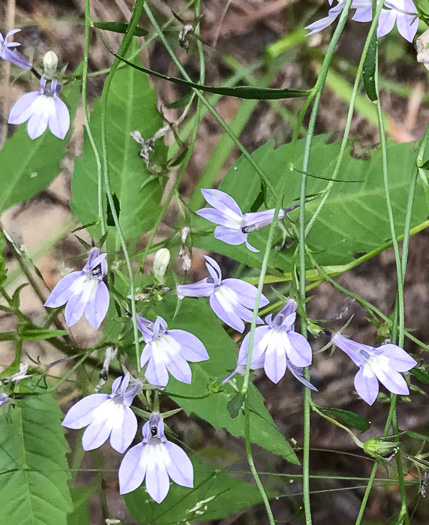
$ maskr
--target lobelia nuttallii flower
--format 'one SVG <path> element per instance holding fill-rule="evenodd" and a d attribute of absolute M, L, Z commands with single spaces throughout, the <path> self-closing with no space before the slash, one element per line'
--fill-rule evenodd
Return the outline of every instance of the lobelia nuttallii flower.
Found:
<path fill-rule="evenodd" d="M 220 267 L 216 261 L 208 256 L 203 256 L 206 260 L 206 267 L 211 276 L 193 284 L 179 285 L 175 289 L 180 300 L 186 297 L 209 297 L 209 302 L 212 309 L 217 316 L 226 324 L 241 333 L 244 331 L 244 321 L 251 322 L 253 315 L 252 311 L 255 306 L 257 291 L 256 287 L 242 280 L 231 278 L 222 280 L 222 275 Z M 263 307 L 267 305 L 269 301 L 262 294 L 260 301 L 259 307 Z M 259 324 L 263 323 L 262 319 L 258 316 L 257 321 Z"/>
<path fill-rule="evenodd" d="M 62 423 L 64 427 L 75 429 L 87 428 L 82 437 L 82 446 L 85 451 L 96 449 L 106 442 L 110 438 L 111 447 L 122 454 L 130 446 L 137 432 L 137 418 L 130 407 L 134 398 L 140 391 L 143 384 L 138 380 L 130 382 L 130 377 L 128 373 L 123 377 L 116 378 L 112 385 L 112 394 L 92 394 L 79 401 L 69 409 Z"/>
<path fill-rule="evenodd" d="M 97 330 L 107 313 L 109 305 L 109 293 L 106 284 L 102 281 L 107 273 L 106 253 L 100 253 L 97 248 L 92 248 L 89 252 L 88 257 L 88 261 L 81 271 L 75 271 L 65 276 L 55 287 L 46 301 L 45 306 L 53 308 L 63 306 L 66 302 L 65 317 L 67 326 L 71 327 L 81 318 L 84 312 L 87 321 Z"/>
<path fill-rule="evenodd" d="M 377 36 L 380 37 L 384 36 L 390 32 L 396 23 L 399 32 L 407 41 L 412 42 L 418 29 L 418 23 L 417 10 L 412 0 L 386 0 L 378 21 Z M 336 0 L 338 3 L 328 11 L 328 16 L 311 24 L 305 28 L 311 32 L 307 36 L 314 34 L 324 29 L 334 22 L 344 9 L 346 0 Z M 372 0 L 353 0 L 351 8 L 355 10 L 352 20 L 360 22 L 370 22 L 372 19 Z M 329 0 L 331 6 L 334 0 Z"/>
<path fill-rule="evenodd" d="M 28 121 L 27 126 L 27 131 L 30 138 L 35 139 L 41 136 L 47 130 L 48 124 L 52 134 L 61 139 L 64 139 L 70 127 L 70 115 L 67 106 L 59 97 L 61 86 L 55 78 L 48 83 L 44 74 L 40 81 L 40 91 L 27 93 L 18 99 L 12 107 L 9 114 L 8 123 L 18 125 Z"/>
<path fill-rule="evenodd" d="M 354 380 L 355 388 L 360 397 L 370 405 L 374 404 L 379 392 L 379 380 L 391 393 L 399 395 L 409 395 L 409 389 L 407 384 L 401 373 L 409 371 L 418 364 L 405 350 L 394 344 L 386 344 L 376 348 L 353 341 L 336 332 L 331 339 L 332 343 L 346 353 L 359 368 Z"/>
<path fill-rule="evenodd" d="M 153 412 L 149 420 L 143 427 L 143 441 L 129 450 L 124 457 L 119 468 L 119 476 L 120 494 L 125 494 L 134 491 L 146 480 L 146 490 L 153 500 L 160 504 L 168 494 L 170 486 L 169 478 L 179 485 L 193 489 L 193 465 L 184 451 L 177 445 L 167 440 L 164 433 L 164 423 L 160 413 Z"/>
<path fill-rule="evenodd" d="M 259 250 L 250 245 L 248 241 L 248 234 L 258 230 L 272 223 L 275 213 L 275 209 L 266 210 L 258 212 L 251 212 L 243 214 L 240 208 L 234 199 L 226 193 L 222 191 L 214 189 L 201 189 L 202 193 L 205 199 L 213 208 L 204 208 L 197 211 L 197 214 L 209 221 L 219 225 L 214 229 L 214 237 L 228 244 L 235 245 L 239 245 L 245 243 L 248 249 L 254 252 L 259 252 Z M 286 209 L 279 209 L 278 219 L 283 219 L 287 213 L 298 207 L 298 204 Z"/>
<path fill-rule="evenodd" d="M 8 42 L 7 39 L 11 36 L 21 31 L 20 29 L 13 29 L 7 33 L 5 37 L 0 33 L 0 58 L 8 61 L 20 68 L 28 71 L 32 69 L 32 65 L 16 48 L 22 44 L 15 42 Z"/>
<path fill-rule="evenodd" d="M 186 331 L 177 329 L 168 330 L 166 321 L 160 316 L 153 322 L 137 314 L 137 325 L 141 332 L 146 343 L 141 356 L 141 367 L 148 365 L 145 371 L 145 376 L 150 384 L 162 387 L 167 385 L 169 378 L 169 373 L 179 381 L 189 384 L 191 383 L 192 372 L 188 362 L 200 362 L 210 358 L 202 342 L 194 335 Z"/>
<path fill-rule="evenodd" d="M 303 376 L 303 368 L 310 365 L 312 361 L 312 350 L 307 340 L 302 335 L 295 332 L 294 327 L 297 303 L 294 299 L 289 299 L 279 312 L 274 317 L 269 314 L 266 318 L 266 325 L 257 327 L 255 330 L 251 363 L 251 369 L 255 370 L 263 368 L 271 381 L 278 383 L 286 373 L 287 368 L 291 369 L 292 374 L 301 382 L 310 388 L 316 390 Z M 246 367 L 250 336 L 250 332 L 244 338 L 239 351 L 238 361 L 236 370 L 224 380 L 224 384 L 236 373 L 243 373 Z"/>

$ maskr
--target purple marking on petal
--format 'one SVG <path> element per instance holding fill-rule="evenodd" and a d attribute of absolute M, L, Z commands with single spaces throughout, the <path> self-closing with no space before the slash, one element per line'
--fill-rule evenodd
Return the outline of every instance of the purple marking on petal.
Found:
<path fill-rule="evenodd" d="M 123 420 L 121 425 L 115 425 L 112 430 L 110 439 L 110 443 L 113 449 L 114 449 L 120 453 L 123 453 L 131 444 L 136 435 L 138 426 L 136 417 L 133 411 L 128 407 L 124 407 L 123 416 Z"/>
<path fill-rule="evenodd" d="M 25 122 L 30 118 L 33 113 L 33 103 L 41 96 L 40 92 L 30 92 L 20 97 L 11 108 L 8 119 L 8 123 L 17 125 L 21 124 Z"/>
<path fill-rule="evenodd" d="M 286 354 L 284 348 L 280 348 L 272 344 L 270 344 L 267 348 L 265 355 L 264 369 L 266 374 L 269 379 L 275 383 L 278 383 L 285 373 L 286 372 L 287 364 Z"/>
<path fill-rule="evenodd" d="M 379 386 L 378 381 L 375 375 L 372 370 L 367 367 L 360 367 L 360 368 L 355 377 L 354 382 L 355 388 L 360 397 L 370 405 L 374 403 L 378 395 L 379 390 Z"/>
<path fill-rule="evenodd" d="M 72 429 L 80 429 L 88 425 L 93 421 L 94 417 L 91 412 L 110 399 L 108 394 L 92 394 L 85 397 L 72 406 L 68 411 L 62 422 L 62 426 Z"/>
<path fill-rule="evenodd" d="M 237 314 L 233 311 L 227 311 L 223 306 L 216 295 L 216 292 L 210 296 L 209 302 L 212 309 L 217 316 L 226 324 L 241 333 L 243 332 L 245 327 L 243 322 Z"/>
<path fill-rule="evenodd" d="M 160 503 L 164 500 L 168 493 L 170 486 L 169 478 L 164 458 L 164 454 L 169 454 L 165 449 L 164 451 L 164 446 L 159 447 L 157 446 L 151 446 L 150 454 L 146 474 L 146 490 L 155 502 Z"/>
<path fill-rule="evenodd" d="M 66 308 L 64 312 L 67 326 L 70 327 L 77 323 L 79 321 L 83 314 L 87 304 L 91 290 L 87 286 L 83 286 L 74 293 L 68 301 Z"/>
<path fill-rule="evenodd" d="M 236 216 L 238 220 L 241 219 L 242 215 L 241 209 L 236 202 L 231 196 L 224 192 L 220 190 L 214 189 L 202 189 L 201 191 L 206 201 L 212 206 L 224 214 L 230 215 L 232 217 Z"/>
<path fill-rule="evenodd" d="M 379 381 L 384 385 L 386 389 L 395 394 L 400 395 L 409 395 L 409 389 L 407 383 L 403 377 L 400 373 L 392 369 L 382 367 L 380 362 L 375 361 L 375 362 L 371 364 L 374 373 Z"/>
<path fill-rule="evenodd" d="M 180 355 L 174 355 L 173 358 L 166 362 L 166 366 L 170 374 L 174 377 L 179 381 L 190 385 L 192 378 L 192 372 L 190 367 L 186 359 Z"/>
<path fill-rule="evenodd" d="M 76 280 L 82 277 L 82 272 L 76 271 L 78 272 L 73 272 L 67 275 L 60 280 L 54 288 L 46 301 L 44 306 L 54 308 L 59 307 L 65 304 L 70 298 L 74 292 L 72 287 Z"/>
<path fill-rule="evenodd" d="M 111 396 L 114 397 L 118 392 L 121 386 L 122 381 L 123 377 L 117 377 L 113 382 L 111 388 Z M 128 374 L 127 374 L 128 376 L 130 375 Z"/>
<path fill-rule="evenodd" d="M 290 298 L 285 304 L 279 311 L 276 315 L 282 315 L 286 318 L 287 317 L 296 311 L 297 305 L 296 299 Z"/>
<path fill-rule="evenodd" d="M 70 114 L 67 105 L 63 101 L 58 98 L 54 100 L 55 105 L 55 109 L 49 116 L 49 127 L 53 135 L 54 135 L 60 139 L 64 139 L 70 127 Z"/>
<path fill-rule="evenodd" d="M 190 488 L 194 487 L 193 480 L 194 474 L 192 462 L 184 451 L 177 445 L 167 441 L 164 446 L 168 452 L 171 461 L 166 464 L 168 474 L 173 481 L 179 485 Z"/>
<path fill-rule="evenodd" d="M 119 475 L 120 495 L 125 494 L 133 491 L 139 487 L 143 482 L 145 477 L 149 455 L 149 450 L 146 444 L 140 443 L 129 450 L 125 455 L 120 465 L 118 475 Z"/>
<path fill-rule="evenodd" d="M 91 295 L 85 309 L 85 317 L 89 323 L 93 328 L 98 329 L 105 317 L 107 313 L 109 306 L 110 298 L 108 289 L 106 285 L 103 281 L 98 281 L 97 288 L 95 294 Z"/>

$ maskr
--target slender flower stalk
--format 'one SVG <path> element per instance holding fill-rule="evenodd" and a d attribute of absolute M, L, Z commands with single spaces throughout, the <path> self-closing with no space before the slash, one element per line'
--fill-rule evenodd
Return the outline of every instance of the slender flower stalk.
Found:
<path fill-rule="evenodd" d="M 193 488 L 193 465 L 184 451 L 177 445 L 168 441 L 165 436 L 163 419 L 159 413 L 153 412 L 149 420 L 143 427 L 143 441 L 129 450 L 123 459 L 119 469 L 119 477 L 120 493 L 124 494 L 134 491 L 146 480 L 146 490 L 154 501 L 161 503 L 167 495 L 170 487 L 169 477 L 176 483 L 184 487 Z"/>
<path fill-rule="evenodd" d="M 87 427 L 82 437 L 82 446 L 85 451 L 96 449 L 106 442 L 110 438 L 111 447 L 122 454 L 130 446 L 137 432 L 137 418 L 130 407 L 135 396 L 140 392 L 142 385 L 140 381 L 131 381 L 128 373 L 123 377 L 119 377 L 113 382 L 111 394 L 92 394 L 84 398 L 71 407 L 61 424 L 67 428 L 76 429 Z"/>
<path fill-rule="evenodd" d="M 7 33 L 5 37 L 0 33 L 0 58 L 8 61 L 20 68 L 28 71 L 32 69 L 32 65 L 16 48 L 22 44 L 15 42 L 8 42 L 7 39 L 17 33 L 21 31 L 20 29 L 13 29 Z"/>
<path fill-rule="evenodd" d="M 379 381 L 391 392 L 398 395 L 409 395 L 409 389 L 407 384 L 400 372 L 406 372 L 415 367 L 417 363 L 407 352 L 398 346 L 393 344 L 386 344 L 376 348 L 354 341 L 336 333 L 331 339 L 333 344 L 345 352 L 359 368 L 354 381 L 356 390 L 360 397 L 370 405 L 374 404 L 379 392 Z"/>
<path fill-rule="evenodd" d="M 211 276 L 193 284 L 179 285 L 175 289 L 180 300 L 186 297 L 209 297 L 210 305 L 216 315 L 225 323 L 241 333 L 244 331 L 245 326 L 243 321 L 252 322 L 252 310 L 255 306 L 257 290 L 253 285 L 238 279 L 231 278 L 222 280 L 222 275 L 221 268 L 215 260 L 208 256 L 204 256 L 206 260 L 206 266 Z M 263 307 L 267 305 L 269 301 L 262 295 L 260 301 L 259 307 Z M 258 316 L 257 323 L 262 324 L 262 319 Z"/>
<path fill-rule="evenodd" d="M 142 333 L 146 343 L 141 356 L 141 367 L 148 365 L 145 372 L 145 376 L 150 384 L 162 387 L 167 385 L 169 378 L 169 373 L 179 381 L 189 384 L 191 383 L 192 373 L 188 361 L 195 362 L 203 361 L 210 358 L 202 342 L 195 335 L 183 330 L 168 330 L 166 321 L 160 316 L 153 322 L 137 314 L 137 326 Z"/>
<path fill-rule="evenodd" d="M 28 121 L 27 126 L 28 135 L 33 140 L 41 136 L 46 130 L 48 126 L 53 135 L 61 139 L 64 139 L 70 127 L 70 115 L 67 106 L 59 97 L 61 86 L 55 78 L 48 83 L 44 74 L 40 81 L 40 91 L 27 93 L 18 99 L 12 107 L 9 114 L 8 123 L 18 125 Z"/>
<path fill-rule="evenodd" d="M 240 208 L 236 202 L 231 196 L 224 192 L 216 189 L 202 189 L 201 191 L 205 199 L 213 208 L 204 208 L 197 211 L 198 215 L 218 225 L 215 229 L 214 234 L 215 238 L 231 245 L 240 245 L 245 243 L 248 249 L 254 252 L 260 251 L 248 243 L 248 234 L 258 230 L 272 223 L 274 217 L 275 209 L 265 210 L 257 212 L 250 212 L 243 214 Z M 280 209 L 277 219 L 283 219 L 287 213 L 294 209 L 299 205 L 295 205 L 286 209 Z"/>
<path fill-rule="evenodd" d="M 87 321 L 97 330 L 106 315 L 109 305 L 109 293 L 106 284 L 102 281 L 107 273 L 106 253 L 100 253 L 97 248 L 92 248 L 88 255 L 88 260 L 84 268 L 80 271 L 73 272 L 65 276 L 54 288 L 44 306 L 54 308 L 59 307 L 67 303 L 65 311 L 66 325 L 71 327 L 81 318 L 84 313 Z"/>

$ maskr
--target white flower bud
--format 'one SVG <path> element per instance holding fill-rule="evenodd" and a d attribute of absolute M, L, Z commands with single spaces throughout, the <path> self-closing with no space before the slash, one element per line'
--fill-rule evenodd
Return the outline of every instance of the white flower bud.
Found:
<path fill-rule="evenodd" d="M 43 62 L 44 70 L 46 78 L 50 80 L 55 77 L 55 76 L 57 72 L 58 61 L 58 57 L 53 51 L 49 51 L 44 55 Z"/>
<path fill-rule="evenodd" d="M 164 277 L 168 267 L 170 260 L 170 251 L 166 248 L 162 248 L 156 252 L 154 261 L 153 270 L 154 275 L 156 280 L 159 284 L 163 284 L 165 281 Z"/>

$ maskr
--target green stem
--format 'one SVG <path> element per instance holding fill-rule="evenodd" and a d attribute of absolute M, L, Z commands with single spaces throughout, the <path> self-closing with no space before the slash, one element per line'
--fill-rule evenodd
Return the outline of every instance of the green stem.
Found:
<path fill-rule="evenodd" d="M 344 27 L 352 4 L 352 0 L 347 0 L 344 7 L 336 29 L 332 38 L 320 71 L 316 85 L 313 89 L 312 93 L 316 93 L 313 107 L 311 113 L 307 136 L 306 137 L 302 169 L 303 173 L 301 183 L 299 215 L 299 244 L 298 248 L 299 264 L 299 290 L 301 306 L 305 314 L 306 284 L 306 279 L 305 214 L 306 189 L 307 177 L 305 174 L 308 170 L 313 136 L 322 93 L 334 51 Z M 303 463 L 303 499 L 306 525 L 311 525 L 312 521 L 311 513 L 310 494 L 310 469 L 309 465 L 310 453 L 310 414 L 311 392 L 310 388 L 305 388 L 304 394 Z M 307 335 L 306 323 L 301 323 L 301 333 L 305 338 Z M 309 370 L 307 366 L 304 373 L 306 379 L 309 379 Z"/>
<path fill-rule="evenodd" d="M 127 247 L 113 199 L 110 185 L 107 141 L 106 137 L 107 129 L 107 103 L 110 87 L 115 73 L 121 61 L 116 57 L 105 83 L 102 99 L 101 128 L 101 132 L 103 179 L 109 205 L 115 227 L 124 256 L 128 273 L 131 299 L 131 309 L 137 369 L 139 373 L 141 368 L 140 361 L 140 353 L 138 329 L 136 319 L 136 304 L 134 278 L 131 262 Z M 126 34 L 125 34 L 119 50 L 120 56 L 125 56 L 128 49 L 132 41 L 134 29 L 138 24 L 143 8 L 144 0 L 136 0 Z"/>

